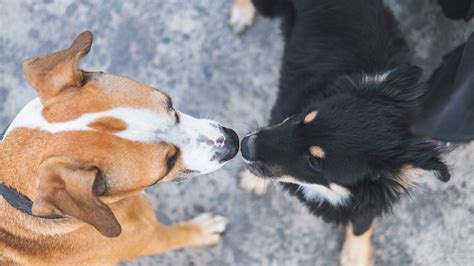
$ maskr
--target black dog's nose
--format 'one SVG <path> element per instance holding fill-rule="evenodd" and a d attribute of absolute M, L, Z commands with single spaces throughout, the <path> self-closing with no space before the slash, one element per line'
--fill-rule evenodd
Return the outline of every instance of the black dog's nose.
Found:
<path fill-rule="evenodd" d="M 256 138 L 257 138 L 256 134 L 252 134 L 254 135 L 248 135 L 243 138 L 241 145 L 241 150 L 243 158 L 249 161 L 255 161 L 257 160 L 255 142 L 256 144 Z"/>
<path fill-rule="evenodd" d="M 227 128 L 223 127 L 222 129 L 226 135 L 224 143 L 224 147 L 226 148 L 226 152 L 224 156 L 221 160 L 222 162 L 227 161 L 235 157 L 238 152 L 239 148 L 239 139 L 237 134 L 234 130 Z"/>

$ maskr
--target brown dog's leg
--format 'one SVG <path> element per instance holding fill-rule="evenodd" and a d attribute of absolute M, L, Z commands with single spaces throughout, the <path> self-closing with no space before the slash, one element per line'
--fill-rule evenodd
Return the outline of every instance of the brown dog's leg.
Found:
<path fill-rule="evenodd" d="M 221 235 L 225 230 L 228 223 L 228 219 L 221 216 L 204 213 L 190 220 L 172 226 L 168 226 L 160 224 L 156 225 L 155 233 L 140 256 L 146 256 L 158 254 L 173 249 L 177 249 L 187 247 L 213 245 L 221 241 Z"/>
<path fill-rule="evenodd" d="M 251 26 L 254 20 L 255 16 L 256 10 L 251 1 L 252 0 L 235 0 L 231 9 L 229 21 L 230 25 L 234 31 L 234 32 L 239 33 L 243 32 L 247 27 Z"/>
<path fill-rule="evenodd" d="M 349 224 L 346 229 L 346 238 L 342 248 L 340 259 L 340 265 L 345 266 L 369 266 L 374 265 L 374 261 L 373 257 L 371 244 L 372 228 L 370 228 L 363 234 L 359 236 L 355 236 L 353 233 L 352 226 Z"/>

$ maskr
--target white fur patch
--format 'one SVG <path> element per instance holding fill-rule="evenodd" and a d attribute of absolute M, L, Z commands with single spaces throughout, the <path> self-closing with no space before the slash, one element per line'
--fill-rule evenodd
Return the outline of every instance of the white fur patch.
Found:
<path fill-rule="evenodd" d="M 299 181 L 292 177 L 284 176 L 286 177 L 279 178 L 278 181 L 281 182 L 291 183 L 299 185 L 302 192 L 305 198 L 310 201 L 314 201 L 321 202 L 326 201 L 332 205 L 337 206 L 341 206 L 345 204 L 348 200 L 351 194 L 351 192 L 346 188 L 333 183 L 329 183 L 329 188 L 325 186 L 316 184 L 311 184 L 303 183 Z"/>
<path fill-rule="evenodd" d="M 173 127 L 165 134 L 161 134 L 160 137 L 171 143 L 175 143 L 181 149 L 184 162 L 188 169 L 197 171 L 201 174 L 209 173 L 218 169 L 223 165 L 215 158 L 213 158 L 217 149 L 223 148 L 225 139 L 225 136 L 218 123 L 212 120 L 198 119 L 183 113 L 179 113 L 180 119 L 179 125 Z M 221 139 L 221 141 L 216 140 Z"/>
<path fill-rule="evenodd" d="M 369 75 L 364 75 L 363 80 L 363 82 L 367 84 L 374 83 L 381 83 L 386 80 L 391 71 L 388 71 L 381 74 Z"/>
<path fill-rule="evenodd" d="M 121 131 L 115 134 L 119 137 L 133 141 L 148 142 L 156 141 L 156 133 L 165 130 L 170 127 L 173 123 L 169 118 L 157 113 L 146 109 L 142 109 L 123 107 L 116 108 L 102 112 L 92 113 L 87 113 L 76 119 L 64 122 L 56 122 L 52 123 L 46 120 L 42 114 L 43 107 L 39 99 L 35 99 L 25 106 L 23 110 L 17 115 L 8 129 L 6 135 L 16 128 L 31 128 L 54 133 L 70 131 L 90 131 L 95 130 L 87 126 L 92 122 L 100 118 L 111 117 L 119 119 L 127 124 L 127 130 Z"/>
<path fill-rule="evenodd" d="M 85 114 L 76 119 L 64 122 L 50 122 L 45 119 L 42 114 L 43 106 L 38 98 L 32 101 L 27 105 L 23 109 L 15 118 L 7 130 L 4 138 L 15 129 L 20 128 L 26 128 L 37 129 L 53 133 L 72 131 L 94 131 L 95 129 L 88 127 L 90 123 L 100 118 L 109 117 L 119 119 L 127 124 L 127 129 L 113 134 L 119 137 L 132 141 L 151 143 L 164 142 L 171 143 L 180 148 L 184 162 L 188 170 L 196 171 L 202 174 L 211 172 L 220 168 L 223 164 L 214 158 L 217 149 L 223 147 L 225 138 L 224 133 L 221 131 L 218 123 L 214 121 L 194 118 L 183 113 L 178 112 L 180 119 L 180 123 L 175 124 L 174 118 L 166 115 L 143 108 L 119 107 L 102 112 L 90 113 Z"/>

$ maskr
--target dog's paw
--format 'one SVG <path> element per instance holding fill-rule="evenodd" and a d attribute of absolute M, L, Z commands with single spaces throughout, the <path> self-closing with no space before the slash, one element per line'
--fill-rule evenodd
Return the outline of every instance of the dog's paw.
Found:
<path fill-rule="evenodd" d="M 352 235 L 352 231 L 351 227 L 348 227 L 345 242 L 344 242 L 340 257 L 340 266 L 374 266 L 374 260 L 371 245 L 371 239 L 370 241 L 371 233 L 371 229 L 367 232 L 360 236 L 356 236 Z"/>
<path fill-rule="evenodd" d="M 343 249 L 343 250 L 340 257 L 340 265 L 343 266 L 373 266 L 374 262 L 373 257 L 371 253 L 369 254 L 365 253 L 363 254 L 357 252 L 361 252 L 356 248 L 352 248 L 352 247 L 348 249 Z"/>
<path fill-rule="evenodd" d="M 254 193 L 258 195 L 263 195 L 267 192 L 269 185 L 270 187 L 271 182 L 270 180 L 261 178 L 254 175 L 247 170 L 246 170 L 241 174 L 240 179 L 240 184 L 239 184 L 241 189 L 249 193 Z"/>
<path fill-rule="evenodd" d="M 228 218 L 221 216 L 208 213 L 204 213 L 186 222 L 186 225 L 194 227 L 196 230 L 197 234 L 194 241 L 194 245 L 200 246 L 205 245 L 214 245 L 220 242 L 222 237 L 221 234 L 225 232 L 226 229 L 229 222 Z"/>
<path fill-rule="evenodd" d="M 229 24 L 235 33 L 240 33 L 253 24 L 254 18 L 255 18 L 256 10 L 251 1 L 252 0 L 234 0 L 234 2 L 230 12 Z"/>

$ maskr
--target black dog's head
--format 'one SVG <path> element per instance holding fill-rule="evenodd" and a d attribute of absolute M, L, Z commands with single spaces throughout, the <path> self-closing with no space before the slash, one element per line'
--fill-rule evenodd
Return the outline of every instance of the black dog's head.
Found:
<path fill-rule="evenodd" d="M 288 118 L 279 124 L 263 128 L 246 136 L 242 141 L 242 154 L 247 167 L 253 174 L 263 177 L 290 179 L 298 183 L 306 183 L 326 185 L 334 183 L 346 186 L 354 185 L 367 178 L 374 179 L 399 175 L 403 169 L 416 168 L 433 171 L 440 180 L 447 181 L 450 175 L 446 165 L 441 161 L 438 146 L 434 141 L 413 134 L 410 130 L 416 119 L 416 114 L 420 99 L 424 91 L 424 86 L 419 80 L 422 71 L 415 67 L 404 67 L 379 75 L 359 75 L 343 76 L 330 85 L 329 92 L 324 98 L 311 104 L 302 112 Z"/>

